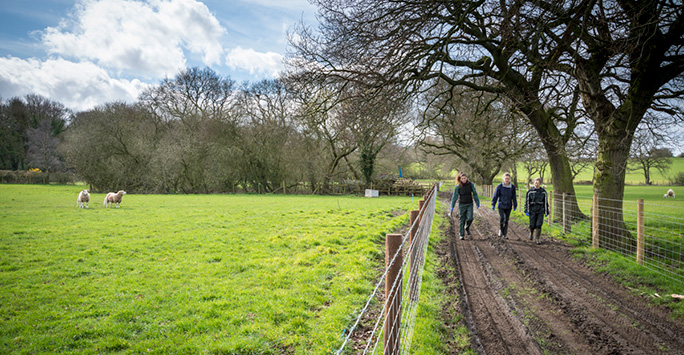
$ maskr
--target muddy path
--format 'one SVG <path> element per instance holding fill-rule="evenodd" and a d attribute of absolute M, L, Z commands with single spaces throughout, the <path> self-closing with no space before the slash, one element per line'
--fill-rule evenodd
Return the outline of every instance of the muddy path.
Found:
<path fill-rule="evenodd" d="M 475 220 L 471 230 L 472 235 L 464 240 L 457 239 L 458 215 L 454 210 L 449 237 L 452 255 L 461 285 L 459 291 L 462 311 L 473 335 L 472 347 L 481 354 L 684 354 L 684 324 L 672 320 L 666 309 L 652 306 L 606 276 L 598 274 L 571 257 L 569 246 L 543 236 L 541 246 L 529 240 L 529 228 L 510 223 L 507 241 L 498 236 L 498 213 L 491 210 L 486 202 L 475 213 Z"/>

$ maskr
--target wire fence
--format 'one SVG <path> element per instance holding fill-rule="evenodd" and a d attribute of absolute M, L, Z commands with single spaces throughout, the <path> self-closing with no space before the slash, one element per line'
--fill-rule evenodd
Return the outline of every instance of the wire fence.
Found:
<path fill-rule="evenodd" d="M 548 191 L 550 211 L 546 224 L 560 229 L 564 234 L 585 243 L 590 243 L 593 247 L 617 252 L 631 259 L 635 262 L 684 287 L 684 208 L 662 204 L 644 203 L 642 199 L 635 201 L 609 199 L 596 196 L 573 196 Z M 526 190 L 519 187 L 518 194 L 519 212 L 522 214 Z M 481 196 L 492 198 L 495 186 L 485 185 Z"/>
<path fill-rule="evenodd" d="M 424 266 L 428 244 L 434 218 L 438 186 L 436 183 L 427 193 L 424 199 L 420 201 L 419 210 L 411 212 L 411 220 L 409 230 L 404 234 L 388 234 L 386 239 L 385 270 L 352 326 L 347 331 L 340 347 L 334 354 L 348 354 L 352 353 L 369 354 L 410 354 Z M 382 308 L 378 316 L 371 315 L 372 305 L 382 304 Z M 363 322 L 371 325 L 361 326 Z M 384 284 L 384 293 L 381 288 Z"/>

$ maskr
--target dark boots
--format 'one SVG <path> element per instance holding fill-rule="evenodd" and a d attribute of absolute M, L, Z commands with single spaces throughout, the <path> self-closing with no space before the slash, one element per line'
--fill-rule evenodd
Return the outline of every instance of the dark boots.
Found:
<path fill-rule="evenodd" d="M 537 244 L 541 244 L 540 238 L 541 230 L 542 229 L 535 229 L 534 231 L 534 235 L 536 243 Z"/>
<path fill-rule="evenodd" d="M 530 228 L 530 231 L 529 240 L 533 240 L 534 234 L 535 229 L 534 228 Z"/>

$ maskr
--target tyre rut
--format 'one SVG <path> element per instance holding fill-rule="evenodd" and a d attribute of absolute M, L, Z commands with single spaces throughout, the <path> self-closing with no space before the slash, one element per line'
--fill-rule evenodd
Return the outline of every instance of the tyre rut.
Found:
<path fill-rule="evenodd" d="M 478 211 L 472 230 L 474 237 L 462 241 L 457 239 L 453 226 L 456 216 L 452 221 L 451 239 L 464 296 L 466 317 L 474 337 L 476 350 L 481 353 L 580 353 L 608 354 L 613 353 L 655 354 L 678 353 L 684 349 L 683 326 L 669 318 L 666 311 L 649 307 L 646 303 L 606 277 L 597 274 L 571 257 L 568 246 L 547 240 L 540 246 L 527 241 L 526 228 L 512 223 L 509 227 L 509 239 L 505 241 L 496 235 L 498 228 L 498 216 L 488 210 L 482 213 Z"/>

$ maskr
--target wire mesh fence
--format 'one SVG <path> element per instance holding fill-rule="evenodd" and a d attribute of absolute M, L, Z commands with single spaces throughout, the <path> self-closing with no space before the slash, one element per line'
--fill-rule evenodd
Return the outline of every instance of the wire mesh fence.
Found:
<path fill-rule="evenodd" d="M 411 212 L 411 221 L 409 230 L 404 234 L 387 234 L 385 266 L 384 272 L 353 324 L 345 334 L 342 344 L 335 354 L 410 354 L 419 297 L 426 254 L 435 213 L 436 198 L 438 188 L 435 183 L 421 202 L 419 210 Z M 377 316 L 372 316 L 370 310 L 374 304 L 382 304 L 382 308 Z M 361 327 L 362 320 L 372 324 Z M 384 292 L 380 289 L 384 284 Z"/>
<path fill-rule="evenodd" d="M 574 196 L 556 193 L 548 190 L 550 211 L 546 223 L 559 229 L 568 236 L 585 243 L 590 243 L 593 247 L 617 252 L 631 259 L 635 262 L 679 284 L 684 286 L 684 208 L 643 202 L 643 200 L 633 201 L 600 198 L 596 196 Z M 491 198 L 496 186 L 486 185 L 481 187 L 483 197 Z M 519 207 L 524 205 L 526 189 L 518 188 Z"/>

